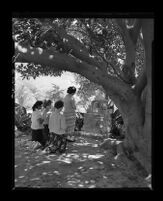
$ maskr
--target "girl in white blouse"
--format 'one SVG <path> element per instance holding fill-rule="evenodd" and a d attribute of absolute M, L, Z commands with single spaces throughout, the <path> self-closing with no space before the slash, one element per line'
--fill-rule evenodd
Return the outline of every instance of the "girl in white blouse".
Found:
<path fill-rule="evenodd" d="M 32 141 L 38 141 L 43 147 L 45 146 L 45 142 L 43 134 L 43 121 L 44 121 L 42 116 L 41 111 L 43 103 L 42 101 L 37 101 L 33 106 L 32 108 L 33 110 L 31 118 L 31 122 L 32 136 Z"/>
<path fill-rule="evenodd" d="M 47 152 L 52 153 L 61 153 L 65 152 L 67 143 L 66 136 L 66 128 L 67 128 L 64 115 L 61 112 L 63 108 L 64 104 L 63 101 L 60 100 L 56 102 L 54 106 L 54 110 L 51 114 L 49 119 L 49 123 L 50 139 L 49 145 L 46 149 Z"/>

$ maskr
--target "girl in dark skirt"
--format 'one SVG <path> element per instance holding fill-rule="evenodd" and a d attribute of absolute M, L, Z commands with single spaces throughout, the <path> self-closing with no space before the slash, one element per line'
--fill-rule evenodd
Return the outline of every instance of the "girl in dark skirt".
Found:
<path fill-rule="evenodd" d="M 62 110 L 64 105 L 63 101 L 57 101 L 54 106 L 54 110 L 55 109 L 51 114 L 49 120 L 49 121 L 50 139 L 48 147 L 46 148 L 46 152 L 51 153 L 63 153 L 65 152 L 67 143 L 65 131 L 66 131 L 66 124 L 64 115 L 62 114 L 61 113 Z"/>
<path fill-rule="evenodd" d="M 52 101 L 50 100 L 46 101 L 46 99 L 43 104 L 44 109 L 43 110 L 43 117 L 44 121 L 43 124 L 44 127 L 43 131 L 44 139 L 46 143 L 47 145 L 47 143 L 50 139 L 49 127 L 48 122 L 49 124 L 49 114 L 50 116 L 49 110 L 51 109 L 51 105 Z"/>
<path fill-rule="evenodd" d="M 43 135 L 43 120 L 44 122 L 41 112 L 41 110 L 43 103 L 42 101 L 37 101 L 33 106 L 33 108 L 32 106 L 33 112 L 31 118 L 31 123 L 32 121 L 31 125 L 32 133 L 32 141 L 36 141 L 40 143 L 42 146 L 43 148 L 45 145 L 45 141 Z"/>

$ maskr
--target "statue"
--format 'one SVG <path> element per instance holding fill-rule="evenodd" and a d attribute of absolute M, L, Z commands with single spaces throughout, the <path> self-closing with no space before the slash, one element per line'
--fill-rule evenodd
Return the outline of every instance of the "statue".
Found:
<path fill-rule="evenodd" d="M 86 132 L 91 132 L 104 134 L 108 134 L 109 130 L 110 132 L 110 127 L 111 119 L 110 114 L 108 108 L 108 102 L 105 98 L 100 95 L 97 95 L 95 99 L 92 102 L 90 107 L 87 111 L 87 112 L 84 117 L 84 125 L 83 130 Z"/>

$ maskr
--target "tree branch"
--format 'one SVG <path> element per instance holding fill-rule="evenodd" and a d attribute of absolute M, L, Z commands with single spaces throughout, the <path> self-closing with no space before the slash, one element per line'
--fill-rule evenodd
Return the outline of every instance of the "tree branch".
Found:
<path fill-rule="evenodd" d="M 134 95 L 130 87 L 126 84 L 120 80 L 115 77 L 108 75 L 105 73 L 101 72 L 101 70 L 95 68 L 91 65 L 85 62 L 79 61 L 73 57 L 69 55 L 61 53 L 58 53 L 54 52 L 54 53 L 49 55 L 48 51 L 44 50 L 42 51 L 44 52 L 40 52 L 38 48 L 34 48 L 32 49 L 26 48 L 26 53 L 24 50 L 24 54 L 17 46 L 17 51 L 21 54 L 17 57 L 16 62 L 29 63 L 39 64 L 44 66 L 48 66 L 53 69 L 71 71 L 69 72 L 74 72 L 80 74 L 85 77 L 91 81 L 100 85 L 105 89 L 107 89 L 108 95 L 113 97 L 118 95 L 123 98 L 123 100 L 129 101 L 132 97 Z"/>
<path fill-rule="evenodd" d="M 87 75 L 91 76 L 91 79 L 93 82 L 98 83 L 99 83 L 99 79 L 97 77 L 99 76 L 99 72 L 102 73 L 98 69 L 91 65 L 85 62 L 81 61 L 78 60 L 70 55 L 69 55 L 62 53 L 54 52 L 54 48 L 53 47 L 48 49 L 49 50 L 41 50 L 40 52 L 40 48 L 32 48 L 31 50 L 29 46 L 21 48 L 19 44 L 16 48 L 16 52 L 20 54 L 19 55 L 16 59 L 16 62 L 27 63 L 41 64 L 43 66 L 48 66 L 55 69 L 55 68 L 58 70 L 64 70 L 72 72 L 78 73 L 84 76 Z M 88 78 L 89 80 L 90 78 L 90 77 Z"/>
<path fill-rule="evenodd" d="M 71 54 L 77 58 L 86 62 L 91 65 L 95 66 L 99 68 L 101 68 L 101 65 L 104 65 L 100 62 L 97 62 L 95 59 L 91 58 L 87 48 L 78 40 L 72 36 L 67 34 L 65 30 L 61 27 L 53 26 L 54 31 L 57 31 L 58 36 L 63 40 L 64 38 L 65 40 L 65 42 L 64 43 L 63 41 L 61 45 L 67 47 L 65 48 L 71 49 Z"/>
<path fill-rule="evenodd" d="M 114 72 L 121 80 L 125 82 L 125 80 L 123 78 L 117 71 L 113 64 L 112 65 L 110 61 L 110 64 L 105 57 L 101 55 L 95 47 L 94 48 L 94 49 L 97 55 L 101 57 L 100 58 L 104 61 L 106 65 L 102 67 L 104 68 L 102 69 L 105 69 L 105 71 L 108 75 L 107 69 L 109 65 L 111 66 L 114 71 Z M 92 32 L 90 28 L 88 28 L 84 20 L 81 20 L 90 37 L 90 39 L 95 38 L 95 36 L 93 32 Z M 91 42 L 92 44 L 92 41 Z"/>
<path fill-rule="evenodd" d="M 144 20 L 141 21 L 143 30 L 143 40 L 140 38 L 141 39 L 145 49 L 145 57 L 146 57 L 143 70 L 136 83 L 134 90 L 135 94 L 139 97 L 140 97 L 147 84 L 147 79 L 150 80 L 151 78 L 151 68 L 150 70 L 151 64 L 151 54 L 147 55 L 148 51 L 146 50 L 150 50 L 151 47 L 150 47 L 152 39 L 153 39 L 153 33 L 152 26 L 149 26 L 152 21 L 142 19 Z M 147 37 L 147 36 L 149 36 L 148 40 Z"/>
<path fill-rule="evenodd" d="M 73 31 L 71 32 L 77 32 L 82 34 L 83 35 L 87 36 L 87 35 L 86 31 L 85 33 L 83 29 L 83 32 L 82 30 L 70 28 L 68 28 L 68 32 L 71 31 L 69 32 Z"/>
<path fill-rule="evenodd" d="M 92 38 L 95 38 L 95 36 L 93 32 L 90 28 L 88 28 L 84 20 L 82 19 L 80 19 L 80 20 L 84 26 L 86 31 L 87 31 L 88 35 L 90 39 L 90 42 L 93 43 Z M 102 64 L 101 65 L 100 68 L 101 70 L 106 72 L 107 74 L 107 66 L 106 68 L 107 63 L 105 61 L 103 57 L 98 51 L 95 47 L 94 45 L 95 54 L 96 53 L 99 57 L 100 55 L 100 58 L 104 61 L 100 63 Z"/>
<path fill-rule="evenodd" d="M 129 33 L 130 37 L 131 38 L 134 45 L 136 45 L 138 37 L 140 33 L 140 31 L 142 24 L 142 20 L 140 19 L 136 19 L 136 22 L 133 28 L 129 29 Z"/>
<path fill-rule="evenodd" d="M 142 92 L 145 87 L 147 83 L 146 71 L 145 68 L 144 68 L 142 73 L 138 79 L 135 86 L 134 91 L 137 96 L 140 97 Z"/>
<path fill-rule="evenodd" d="M 152 80 L 151 79 L 152 75 L 151 77 L 152 71 L 152 43 L 154 39 L 154 19 L 143 19 L 142 22 L 142 29 L 143 37 L 145 52 L 146 63 L 145 64 L 147 77 L 148 83 L 151 83 Z"/>
<path fill-rule="evenodd" d="M 118 28 L 120 32 L 125 45 L 126 51 L 126 59 L 125 63 L 128 67 L 129 66 L 134 62 L 135 64 L 135 45 L 132 40 L 129 34 L 129 30 L 127 29 L 125 24 L 124 19 L 116 19 L 116 23 L 118 26 Z"/>

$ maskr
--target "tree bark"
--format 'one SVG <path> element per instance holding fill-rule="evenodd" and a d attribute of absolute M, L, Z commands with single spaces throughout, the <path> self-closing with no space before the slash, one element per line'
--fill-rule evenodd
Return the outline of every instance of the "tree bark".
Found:
<path fill-rule="evenodd" d="M 145 117 L 145 124 L 144 121 L 144 112 L 142 104 L 140 100 L 135 97 L 135 101 L 134 99 L 130 104 L 126 105 L 120 102 L 119 103 L 118 107 L 122 115 L 126 129 L 125 138 L 124 142 L 122 144 L 124 152 L 129 159 L 131 157 L 129 156 L 134 156 L 140 163 L 145 169 L 148 173 L 151 173 L 151 153 L 150 155 L 151 149 L 151 127 L 150 116 L 147 117 L 147 114 Z"/>
<path fill-rule="evenodd" d="M 142 28 L 143 36 L 145 51 L 145 61 L 146 59 L 144 71 L 142 75 L 138 81 L 136 85 L 135 95 L 135 99 L 133 99 L 132 104 L 128 104 L 128 108 L 131 113 L 126 114 L 126 110 L 123 104 L 123 102 L 118 102 L 120 103 L 119 108 L 124 108 L 125 109 L 121 109 L 122 115 L 123 116 L 127 131 L 124 146 L 131 150 L 136 159 L 137 159 L 150 175 L 151 171 L 151 134 L 152 102 L 152 93 L 151 89 L 152 83 L 151 75 L 152 69 L 152 53 L 153 31 L 153 20 L 151 19 L 144 20 L 142 20 Z M 143 95 L 145 99 L 144 103 L 145 105 L 143 107 L 143 102 L 140 100 L 142 95 L 143 92 L 144 94 L 145 95 Z M 145 90 L 145 94 L 144 91 L 143 90 Z"/>

